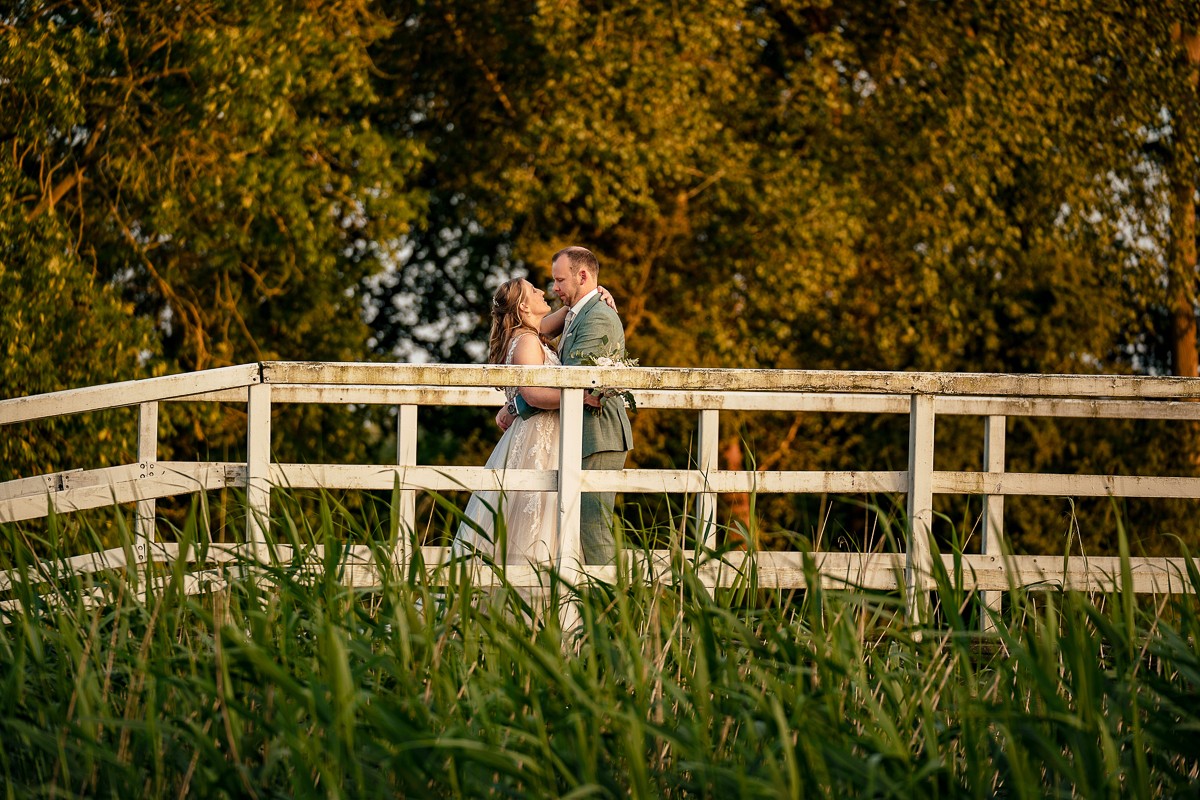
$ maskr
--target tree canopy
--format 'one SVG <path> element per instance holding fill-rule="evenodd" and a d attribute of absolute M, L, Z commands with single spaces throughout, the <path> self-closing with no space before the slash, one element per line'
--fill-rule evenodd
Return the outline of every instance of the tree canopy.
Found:
<path fill-rule="evenodd" d="M 601 255 L 602 279 L 621 303 L 630 350 L 647 365 L 1029 372 L 1196 373 L 1196 195 L 1200 165 L 1200 8 L 1188 0 L 913 1 L 551 3 L 444 0 L 333 0 L 309 5 L 203 0 L 197 3 L 18 2 L 0 20 L 0 271 L 5 395 L 267 358 L 468 360 L 481 358 L 489 289 L 515 271 L 547 278 L 549 255 L 567 243 L 585 244 Z M 824 418 L 732 419 L 726 436 L 776 468 L 902 465 L 904 439 L 889 428 Z M 1172 441 L 1144 457 L 1176 475 L 1195 471 L 1194 431 L 1113 428 L 1105 446 L 1085 451 L 1070 426 L 1014 421 L 1011 460 L 1028 468 L 1109 471 L 1135 457 L 1134 440 Z M 638 464 L 681 460 L 679 422 L 640 416 Z M 361 428 L 340 417 L 293 447 L 369 449 Z M 0 458 L 16 471 L 49 463 L 6 442 Z M 1052 510 L 1026 515 L 1031 538 L 1056 526 Z M 974 465 L 975 443 L 951 458 Z"/>
<path fill-rule="evenodd" d="M 352 359 L 365 353 L 369 333 L 362 317 L 363 280 L 380 270 L 386 244 L 404 235 L 420 214 L 424 194 L 408 183 L 421 157 L 418 143 L 398 141 L 373 129 L 366 111 L 375 103 L 368 47 L 388 26 L 368 3 L 351 0 L 308 8 L 291 4 L 204 2 L 181 4 L 149 1 L 113 4 L 20 2 L 2 20 L 0 158 L 0 244 L 6 280 L 19 282 L 20 290 L 0 294 L 0 316 L 7 327 L 4 394 L 21 395 L 166 371 L 200 369 L 269 358 Z"/>

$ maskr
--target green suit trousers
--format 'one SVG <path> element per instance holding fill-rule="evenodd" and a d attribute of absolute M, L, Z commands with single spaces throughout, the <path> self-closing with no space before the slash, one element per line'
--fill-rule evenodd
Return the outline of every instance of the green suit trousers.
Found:
<path fill-rule="evenodd" d="M 606 564 L 615 562 L 615 548 L 613 532 L 613 511 L 615 500 L 615 492 L 583 493 L 580 503 L 580 529 L 582 553 L 585 564 Z M 582 469 L 615 470 L 624 468 L 628 451 L 600 451 L 582 459 Z"/>

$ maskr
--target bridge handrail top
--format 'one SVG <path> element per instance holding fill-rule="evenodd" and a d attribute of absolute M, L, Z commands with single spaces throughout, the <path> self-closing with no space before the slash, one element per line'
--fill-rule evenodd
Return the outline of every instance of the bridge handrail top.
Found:
<path fill-rule="evenodd" d="M 125 381 L 0 400 L 0 425 L 29 421 L 48 417 L 125 407 L 150 402 L 164 401 L 186 396 L 246 387 L 262 382 L 262 364 L 252 363 L 171 375 Z"/>
<path fill-rule="evenodd" d="M 327 362 L 263 361 L 263 382 L 278 384 L 348 384 L 394 386 L 495 386 L 529 384 L 557 388 L 590 388 L 596 386 L 618 386 L 632 390 L 757 391 L 833 392 L 903 395 L 921 394 L 951 396 L 1116 398 L 1121 399 L 1165 399 L 1200 398 L 1200 378 L 1171 376 L 986 373 L 952 373 L 901 371 L 753 369 L 671 367 L 581 367 L 439 364 L 394 364 L 363 362 Z"/>
<path fill-rule="evenodd" d="M 366 362 L 268 361 L 92 386 L 0 400 L 0 425 L 75 413 L 104 410 L 249 387 L 256 384 L 295 385 L 468 388 L 513 385 L 536 385 L 554 388 L 591 388 L 597 386 L 617 386 L 633 390 L 688 390 L 698 392 L 784 392 L 959 396 L 963 397 L 1164 400 L 1200 398 L 1200 378 L 1171 376 L 918 372 L 914 371 L 794 370 L 666 367 L 580 367 L 443 364 L 405 364 Z"/>

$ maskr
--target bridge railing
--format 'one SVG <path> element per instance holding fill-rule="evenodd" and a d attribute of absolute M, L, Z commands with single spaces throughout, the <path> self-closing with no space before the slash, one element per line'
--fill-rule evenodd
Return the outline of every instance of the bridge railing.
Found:
<path fill-rule="evenodd" d="M 568 580 L 583 572 L 612 579 L 613 566 L 580 564 L 579 499 L 583 491 L 690 493 L 701 543 L 715 531 L 716 496 L 722 493 L 905 493 L 909 523 L 903 553 L 814 553 L 822 583 L 907 591 L 910 603 L 932 584 L 933 556 L 929 542 L 935 493 L 983 495 L 982 552 L 962 555 L 964 585 L 995 607 L 1003 591 L 1015 585 L 1047 584 L 1089 590 L 1113 589 L 1121 566 L 1115 558 L 1062 559 L 1059 555 L 1008 556 L 1003 543 L 1005 497 L 1017 495 L 1200 498 L 1200 477 L 1010 473 L 1005 470 L 1005 421 L 1015 416 L 1200 420 L 1200 378 L 1024 375 L 646 368 L 533 367 L 295 362 L 267 362 L 122 383 L 0 401 L 0 435 L 10 435 L 3 426 L 56 416 L 131 406 L 139 408 L 138 462 L 121 466 L 32 476 L 0 484 L 0 523 L 123 503 L 136 503 L 137 536 L 131 557 L 137 562 L 180 557 L 177 546 L 156 540 L 155 500 L 230 487 L 243 488 L 247 499 L 246 549 L 257 559 L 268 558 L 271 494 L 282 487 L 401 491 L 395 535 L 400 546 L 415 527 L 417 492 L 497 489 L 557 492 L 561 549 L 554 564 Z M 905 471 L 795 471 L 721 470 L 718 464 L 718 437 L 722 411 L 859 413 L 908 416 L 909 466 Z M 416 443 L 420 407 L 434 405 L 499 406 L 503 385 L 534 385 L 561 389 L 560 470 L 549 472 L 419 465 Z M 698 416 L 695 463 L 688 469 L 581 470 L 583 392 L 601 385 L 633 389 L 640 407 L 694 411 Z M 271 459 L 271 409 L 274 403 L 381 404 L 397 407 L 397 450 L 394 464 L 279 464 Z M 171 401 L 244 403 L 247 411 L 246 460 L 242 463 L 158 460 L 158 404 Z M 934 469 L 936 419 L 962 415 L 982 418 L 983 462 L 979 471 L 941 471 Z M 759 585 L 786 588 L 806 585 L 801 553 L 762 552 L 751 555 L 732 554 L 707 567 L 706 580 L 715 585 L 735 580 L 745 558 L 754 557 Z M 1130 561 L 1135 592 L 1192 592 L 1182 559 L 1136 557 Z M 77 557 L 69 563 L 79 571 L 126 564 L 130 556 L 120 549 Z M 363 569 L 349 574 L 351 580 L 373 581 L 369 553 L 361 552 Z M 445 562 L 445 548 L 430 547 L 422 554 L 427 564 Z M 11 586 L 13 576 L 0 574 L 0 591 Z M 519 583 L 521 568 L 509 574 Z M 409 557 L 398 545 L 397 559 Z"/>

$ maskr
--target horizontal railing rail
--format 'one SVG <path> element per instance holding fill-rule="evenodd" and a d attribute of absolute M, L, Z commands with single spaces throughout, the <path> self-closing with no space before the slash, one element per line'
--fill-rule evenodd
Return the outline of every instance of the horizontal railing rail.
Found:
<path fill-rule="evenodd" d="M 934 494 L 983 495 L 982 552 L 960 557 L 971 576 L 966 583 L 995 607 L 1001 591 L 1023 584 L 1099 588 L 1114 585 L 1112 560 L 1011 556 L 1003 547 L 1004 497 L 1017 495 L 1200 498 L 1200 477 L 1010 473 L 1004 470 L 1005 420 L 1022 416 L 1095 419 L 1199 420 L 1200 379 L 1136 376 L 1023 375 L 650 368 L 531 367 L 300 362 L 266 362 L 0 401 L 0 427 L 70 414 L 136 406 L 139 413 L 138 462 L 133 464 L 24 477 L 0 485 L 0 523 L 125 503 L 137 503 L 136 561 L 180 556 L 169 543 L 156 541 L 155 500 L 233 487 L 245 490 L 248 508 L 245 551 L 266 558 L 272 491 L 281 488 L 400 490 L 397 538 L 416 527 L 415 498 L 418 491 L 513 489 L 558 492 L 560 538 L 564 544 L 553 565 L 566 573 L 604 575 L 611 567 L 579 564 L 577 503 L 581 492 L 602 491 L 693 494 L 699 544 L 710 545 L 718 493 L 893 493 L 906 495 L 909 524 L 903 553 L 816 553 L 823 579 L 868 588 L 905 588 L 912 603 L 930 584 L 934 559 L 928 542 Z M 719 469 L 717 454 L 720 413 L 734 411 L 907 415 L 909 428 L 909 462 L 907 470 L 801 471 Z M 422 406 L 499 406 L 503 385 L 543 386 L 562 390 L 561 469 L 549 472 L 421 465 L 416 460 L 418 413 Z M 699 414 L 695 458 L 692 468 L 583 471 L 579 466 L 584 390 L 615 385 L 636 391 L 639 407 L 691 411 Z M 397 460 L 388 464 L 290 464 L 273 462 L 269 453 L 271 408 L 277 403 L 378 404 L 397 406 Z M 165 402 L 246 404 L 247 455 L 246 462 L 158 461 L 158 404 Z M 979 471 L 935 471 L 933 429 L 938 416 L 982 416 L 984 460 Z M 1192 592 L 1180 560 L 1143 558 L 1131 560 L 1137 592 Z M 806 578 L 793 553 L 756 553 L 761 585 L 803 587 Z M 73 560 L 82 571 L 96 564 L 124 564 L 125 555 L 110 551 Z M 445 561 L 444 548 L 422 548 L 427 564 Z M 0 590 L 11 584 L 11 576 L 0 579 Z"/>

